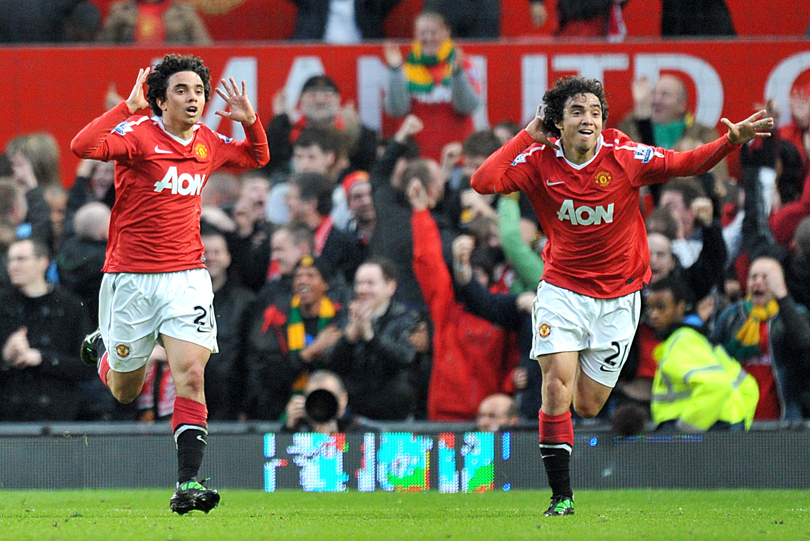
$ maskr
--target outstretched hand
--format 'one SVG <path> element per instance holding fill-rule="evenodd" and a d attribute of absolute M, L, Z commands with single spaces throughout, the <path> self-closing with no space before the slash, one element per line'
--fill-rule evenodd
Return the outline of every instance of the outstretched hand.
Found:
<path fill-rule="evenodd" d="M 220 97 L 224 99 L 227 105 L 228 111 L 223 110 L 219 110 L 214 113 L 218 115 L 230 120 L 240 122 L 248 126 L 253 124 L 256 119 L 256 114 L 254 109 L 247 96 L 246 89 L 246 82 L 242 79 L 241 86 L 241 90 L 232 76 L 226 82 L 225 78 L 221 80 L 222 88 L 217 87 L 216 90 Z"/>
<path fill-rule="evenodd" d="M 129 109 L 130 113 L 134 113 L 139 110 L 144 109 L 149 107 L 149 104 L 145 97 L 144 90 L 144 86 L 151 71 L 150 66 L 144 69 L 140 69 L 136 82 L 129 97 L 127 98 L 126 103 Z"/>
<path fill-rule="evenodd" d="M 543 129 L 542 105 L 538 105 L 537 111 L 535 116 L 525 129 L 532 137 L 538 143 L 549 146 L 556 149 L 560 149 L 558 145 L 548 139 L 548 136 Z"/>
<path fill-rule="evenodd" d="M 728 129 L 728 138 L 731 143 L 739 145 L 744 144 L 756 138 L 761 138 L 770 137 L 771 133 L 763 130 L 770 130 L 774 125 L 774 121 L 772 117 L 762 118 L 766 111 L 764 109 L 757 112 L 748 118 L 736 124 L 732 124 L 728 119 L 722 117 L 721 121 Z"/>

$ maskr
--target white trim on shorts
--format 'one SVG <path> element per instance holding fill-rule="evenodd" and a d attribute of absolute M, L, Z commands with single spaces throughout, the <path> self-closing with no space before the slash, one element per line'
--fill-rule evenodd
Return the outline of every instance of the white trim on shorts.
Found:
<path fill-rule="evenodd" d="M 606 299 L 590 297 L 541 281 L 538 286 L 532 314 L 533 336 L 530 357 L 535 359 L 543 355 L 571 351 L 579 353 L 579 361 L 582 371 L 593 380 L 609 387 L 614 387 L 628 355 L 640 318 L 640 291 L 616 298 Z"/>
<path fill-rule="evenodd" d="M 161 334 L 200 345 L 214 353 L 218 353 L 216 321 L 213 306 L 213 291 L 209 272 L 204 268 L 167 273 L 108 273 L 103 276 L 99 297 L 99 319 L 102 338 L 109 354 L 108 361 L 112 370 L 119 372 L 131 372 L 145 365 L 156 343 L 160 343 Z"/>

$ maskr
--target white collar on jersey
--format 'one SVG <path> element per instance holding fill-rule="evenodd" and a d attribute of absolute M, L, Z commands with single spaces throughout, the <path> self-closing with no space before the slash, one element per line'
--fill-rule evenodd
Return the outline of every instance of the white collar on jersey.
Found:
<path fill-rule="evenodd" d="M 186 147 L 192 141 L 193 137 L 187 140 L 184 140 L 168 132 L 165 127 L 162 117 L 157 116 L 153 116 L 152 119 L 166 134 Z M 199 130 L 199 124 L 195 124 L 193 127 L 193 131 Z"/>
<path fill-rule="evenodd" d="M 596 146 L 596 150 L 593 157 L 585 163 L 577 165 L 573 163 L 566 158 L 562 149 L 562 145 L 560 143 L 559 148 L 555 149 L 555 153 L 558 158 L 562 158 L 573 168 L 579 170 L 584 168 L 592 162 L 598 155 L 604 143 L 603 135 L 600 133 L 599 137 L 598 137 Z"/>

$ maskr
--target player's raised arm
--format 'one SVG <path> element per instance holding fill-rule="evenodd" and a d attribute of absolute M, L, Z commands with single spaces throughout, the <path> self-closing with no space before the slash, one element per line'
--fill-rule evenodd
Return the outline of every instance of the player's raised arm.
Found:
<path fill-rule="evenodd" d="M 727 118 L 722 118 L 721 122 L 729 128 L 727 135 L 690 151 L 671 153 L 667 161 L 665 173 L 671 176 L 696 176 L 707 172 L 728 155 L 742 145 L 754 139 L 768 137 L 772 134 L 768 131 L 775 125 L 772 117 L 762 118 L 767 111 L 760 110 L 741 122 L 733 125 Z"/>

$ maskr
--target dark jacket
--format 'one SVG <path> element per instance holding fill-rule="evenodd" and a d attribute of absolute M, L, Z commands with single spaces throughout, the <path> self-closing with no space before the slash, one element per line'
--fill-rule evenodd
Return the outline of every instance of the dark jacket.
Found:
<path fill-rule="evenodd" d="M 248 328 L 246 361 L 247 367 L 247 387 L 243 408 L 250 418 L 268 420 L 277 420 L 285 410 L 288 401 L 293 389 L 293 383 L 307 372 L 322 367 L 318 362 L 306 363 L 302 360 L 299 351 L 290 351 L 287 342 L 288 336 L 287 331 L 290 314 L 291 293 L 269 302 L 261 294 L 250 308 L 251 320 Z M 342 328 L 345 316 L 337 304 L 336 314 L 331 323 Z M 314 334 L 317 321 L 304 319 L 307 334 Z"/>
<path fill-rule="evenodd" d="M 297 13 L 294 31 L 291 40 L 322 40 L 325 32 L 329 10 L 329 0 L 290 0 L 297 6 Z M 354 0 L 355 19 L 363 40 L 383 39 L 383 22 L 391 11 L 402 0 Z"/>
<path fill-rule="evenodd" d="M 10 335 L 22 327 L 27 327 L 27 338 L 31 347 L 41 352 L 42 362 L 39 366 L 17 369 L 3 364 L 0 371 L 0 421 L 75 421 L 80 399 L 80 383 L 95 377 L 94 370 L 81 362 L 78 354 L 82 339 L 90 330 L 89 320 L 85 310 L 78 299 L 58 285 L 54 285 L 52 291 L 40 297 L 34 298 L 27 297 L 14 287 L 0 292 L 0 345 L 5 344 Z"/>
<path fill-rule="evenodd" d="M 255 299 L 255 293 L 236 284 L 234 280 L 229 279 L 214 295 L 214 308 L 217 325 L 217 337 L 219 348 L 219 353 L 212 355 L 207 363 L 205 371 L 205 394 L 209 420 L 235 420 L 239 412 L 239 405 L 246 389 L 245 368 L 245 356 L 247 349 L 247 326 L 252 315 L 249 309 Z"/>
<path fill-rule="evenodd" d="M 78 297 L 86 307 L 93 328 L 98 327 L 98 297 L 103 275 L 102 270 L 105 261 L 106 241 L 84 239 L 71 235 L 63 241 L 56 261 L 61 285 Z"/>
<path fill-rule="evenodd" d="M 349 393 L 349 402 L 354 413 L 375 420 L 403 420 L 412 413 L 414 397 L 408 381 L 408 375 L 416 354 L 415 348 L 409 339 L 418 322 L 418 314 L 393 301 L 385 313 L 373 322 L 374 336 L 371 341 L 366 342 L 361 340 L 353 344 L 343 337 L 327 352 L 324 359 L 326 368 L 335 372 L 343 379 Z"/>

